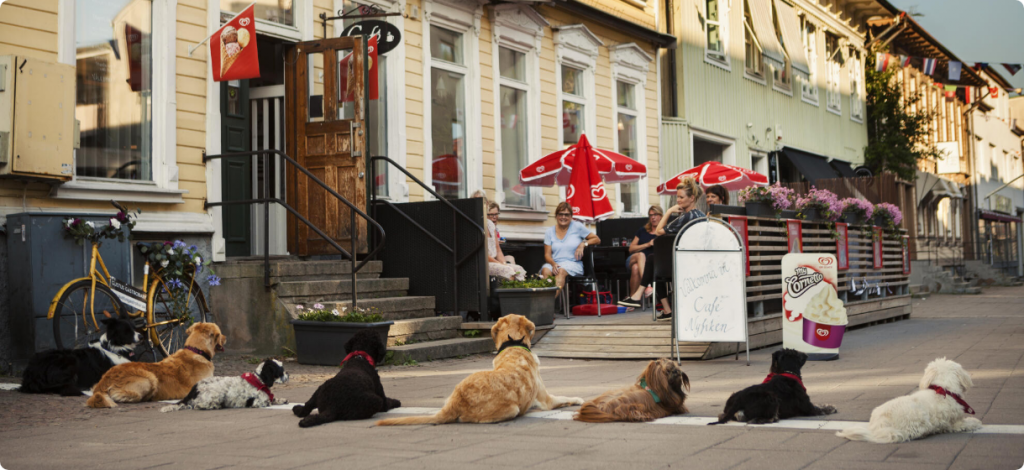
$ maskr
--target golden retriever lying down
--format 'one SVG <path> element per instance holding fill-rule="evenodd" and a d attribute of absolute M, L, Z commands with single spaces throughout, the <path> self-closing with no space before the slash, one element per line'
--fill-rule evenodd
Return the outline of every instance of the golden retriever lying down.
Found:
<path fill-rule="evenodd" d="M 440 412 L 433 416 L 393 418 L 377 421 L 377 425 L 443 424 L 456 422 L 471 423 L 493 423 L 509 420 L 523 415 L 535 407 L 541 410 L 549 410 L 561 407 L 582 404 L 582 398 L 552 396 L 548 394 L 539 374 L 539 360 L 529 349 L 536 325 L 521 315 L 508 315 L 500 319 L 491 329 L 491 335 L 499 352 L 493 361 L 494 370 L 475 372 L 458 384 Z"/>
<path fill-rule="evenodd" d="M 623 388 L 607 391 L 598 397 L 583 404 L 574 419 L 587 422 L 612 422 L 616 421 L 645 422 L 673 415 L 688 413 L 685 404 L 686 394 L 683 389 L 688 391 L 690 387 L 688 376 L 670 359 L 651 360 L 634 384 Z"/>
<path fill-rule="evenodd" d="M 184 398 L 195 384 L 201 380 L 212 376 L 214 372 L 213 356 L 218 351 L 223 351 L 226 338 L 217 325 L 210 323 L 195 323 L 186 330 L 188 337 L 183 348 L 158 363 L 143 363 L 135 362 L 118 365 L 107 371 L 93 388 L 92 395 L 87 401 L 87 406 L 94 408 L 109 408 L 117 406 L 116 403 L 130 403 L 147 401 L 178 400 Z"/>

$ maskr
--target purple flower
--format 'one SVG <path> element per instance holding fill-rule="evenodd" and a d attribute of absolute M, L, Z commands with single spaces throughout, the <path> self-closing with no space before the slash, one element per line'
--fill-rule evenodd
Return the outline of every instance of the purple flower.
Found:
<path fill-rule="evenodd" d="M 841 212 L 841 206 L 837 196 L 830 191 L 823 189 L 816 189 L 813 185 L 807 195 L 796 199 L 796 209 L 803 210 L 809 208 L 817 208 L 823 212 L 829 220 L 836 220 Z"/>
<path fill-rule="evenodd" d="M 901 210 L 895 205 L 888 203 L 880 203 L 875 206 L 875 213 L 884 214 L 885 218 L 891 219 L 893 224 L 899 226 L 903 218 Z"/>
<path fill-rule="evenodd" d="M 177 240 L 173 243 L 172 248 L 175 249 L 181 249 L 186 248 L 187 245 L 182 241 L 181 240 Z"/>
<path fill-rule="evenodd" d="M 221 278 L 215 275 L 211 275 L 207 277 L 207 280 L 210 286 L 217 286 L 221 285 Z"/>
<path fill-rule="evenodd" d="M 168 281 L 167 280 L 166 286 L 173 290 L 179 290 L 184 288 L 184 283 L 179 279 L 172 279 Z"/>
<path fill-rule="evenodd" d="M 861 213 L 864 219 L 869 219 L 873 216 L 874 210 L 874 205 L 867 200 L 856 198 L 846 198 L 839 201 L 840 207 L 840 213 L 845 214 L 849 213 L 854 214 Z"/>
<path fill-rule="evenodd" d="M 114 218 L 119 222 L 123 223 L 128 222 L 128 217 L 126 213 L 125 212 L 121 212 L 119 211 Z"/>

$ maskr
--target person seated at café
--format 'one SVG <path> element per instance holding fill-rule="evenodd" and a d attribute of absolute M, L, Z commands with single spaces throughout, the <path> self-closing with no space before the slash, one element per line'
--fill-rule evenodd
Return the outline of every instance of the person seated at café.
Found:
<path fill-rule="evenodd" d="M 500 263 L 511 264 L 515 264 L 514 258 L 510 255 L 505 255 L 501 247 L 504 242 L 497 225 L 499 221 L 500 211 L 500 206 L 494 202 L 490 202 L 486 204 L 486 218 L 495 225 L 495 238 L 497 241 L 496 248 L 497 256 L 495 257 Z"/>
<path fill-rule="evenodd" d="M 677 187 L 676 204 L 667 210 L 655 230 L 656 235 L 660 236 L 668 234 L 673 235 L 677 233 L 687 224 L 692 221 L 706 216 L 703 212 L 696 208 L 696 202 L 703 195 L 703 191 L 693 178 L 688 177 L 681 180 Z M 631 296 L 618 302 L 620 306 L 637 308 L 641 307 L 641 302 L 644 291 L 653 281 L 654 265 L 655 260 L 652 254 L 646 259 L 644 272 L 639 286 Z M 657 319 L 664 319 L 671 318 L 672 312 L 666 293 L 666 297 L 657 297 L 663 308 L 663 313 Z M 662 262 L 671 262 L 671 260 L 662 260 Z M 674 218 L 670 217 L 679 214 Z"/>
<path fill-rule="evenodd" d="M 706 201 L 708 205 L 729 205 L 729 192 L 722 186 L 717 184 L 707 188 L 706 193 Z"/>
<path fill-rule="evenodd" d="M 501 279 L 524 281 L 526 272 L 522 267 L 514 264 L 506 258 L 502 256 L 495 224 L 491 219 L 486 220 L 487 242 L 488 272 L 488 276 L 503 278 Z"/>
<path fill-rule="evenodd" d="M 645 265 L 646 257 L 653 254 L 653 242 L 656 237 L 654 232 L 662 218 L 664 212 L 660 205 L 655 204 L 650 207 L 648 211 L 649 219 L 647 223 L 637 231 L 628 248 L 629 255 L 626 261 L 626 267 L 630 275 L 629 293 L 636 291 L 642 277 Z"/>
<path fill-rule="evenodd" d="M 547 229 L 544 238 L 544 257 L 546 262 L 541 268 L 541 275 L 546 278 L 554 275 L 559 294 L 564 286 L 566 277 L 571 276 L 580 276 L 584 274 L 584 269 L 582 261 L 584 250 L 587 246 L 595 246 L 600 243 L 600 239 L 580 222 L 572 220 L 573 210 L 569 202 L 560 202 L 555 210 L 556 225 Z"/>

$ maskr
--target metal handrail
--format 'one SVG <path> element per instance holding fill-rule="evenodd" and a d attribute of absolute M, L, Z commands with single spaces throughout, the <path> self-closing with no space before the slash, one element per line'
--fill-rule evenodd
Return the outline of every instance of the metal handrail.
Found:
<path fill-rule="evenodd" d="M 483 227 L 443 197 L 434 191 L 398 163 L 385 156 L 370 156 L 370 181 L 375 181 L 376 175 L 376 167 L 373 163 L 377 161 L 383 161 L 395 167 L 427 192 L 450 208 L 456 215 L 460 216 L 479 230 L 481 238 L 477 245 L 461 259 L 457 258 L 455 249 L 458 245 L 458 233 L 455 219 L 453 218 L 452 234 L 453 242 L 451 248 L 389 201 L 377 199 L 375 188 L 371 193 L 371 204 L 375 206 L 379 203 L 385 204 L 393 209 L 406 220 L 411 223 L 419 230 L 427 235 L 452 255 L 453 262 L 452 279 L 453 294 L 455 301 L 455 311 L 459 312 L 458 279 L 458 267 L 463 264 L 482 247 L 486 238 L 486 232 Z"/>
<path fill-rule="evenodd" d="M 386 244 L 386 235 L 382 226 L 352 203 L 331 188 L 296 161 L 280 150 L 270 149 L 249 152 L 237 152 L 214 155 L 208 155 L 203 150 L 203 163 L 217 159 L 262 156 L 264 169 L 270 168 L 269 159 L 272 154 L 280 157 L 341 202 L 350 208 L 350 252 L 346 250 L 282 199 L 269 197 L 270 191 L 270 179 L 266 174 L 263 180 L 263 198 L 232 201 L 204 202 L 204 208 L 232 205 L 241 205 L 264 204 L 264 258 L 265 270 L 264 275 L 265 287 L 271 287 L 270 279 L 269 246 L 269 204 L 275 203 L 280 205 L 341 253 L 342 257 L 352 261 L 352 307 L 357 306 L 357 274 Z M 355 220 L 356 213 L 379 231 L 380 240 L 361 262 L 356 264 L 356 246 L 358 238 L 358 232 Z"/>

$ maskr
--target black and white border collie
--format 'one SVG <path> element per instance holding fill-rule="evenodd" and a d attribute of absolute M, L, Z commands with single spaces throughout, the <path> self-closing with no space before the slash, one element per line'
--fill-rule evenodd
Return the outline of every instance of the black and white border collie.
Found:
<path fill-rule="evenodd" d="M 289 379 L 281 361 L 269 358 L 257 365 L 254 373 L 246 373 L 236 377 L 209 377 L 198 382 L 183 399 L 176 404 L 162 407 L 160 412 L 169 412 L 188 409 L 209 410 L 231 408 L 261 408 L 289 403 L 287 399 L 275 398 L 270 388 L 275 384 L 286 384 Z"/>
<path fill-rule="evenodd" d="M 90 342 L 86 348 L 67 350 L 50 350 L 37 353 L 30 360 L 24 372 L 21 387 L 17 390 L 24 393 L 54 393 L 64 396 L 83 396 L 82 390 L 87 390 L 97 383 L 104 373 L 114 366 L 133 361 L 133 350 L 141 340 L 141 336 L 135 329 L 130 319 L 106 318 L 101 321 L 107 331 L 97 340 Z"/>

